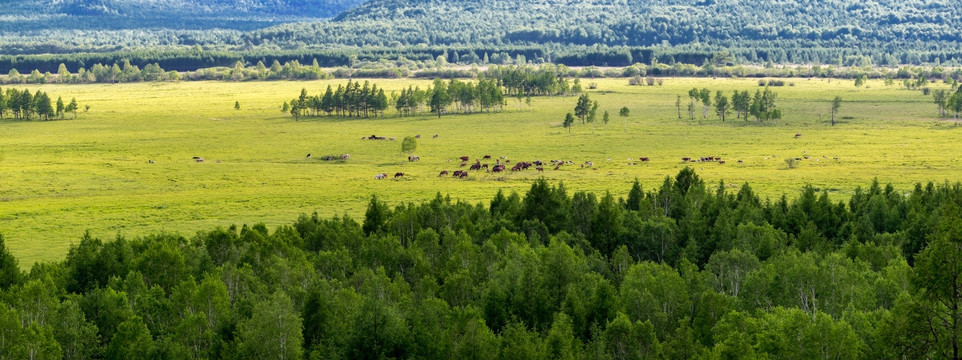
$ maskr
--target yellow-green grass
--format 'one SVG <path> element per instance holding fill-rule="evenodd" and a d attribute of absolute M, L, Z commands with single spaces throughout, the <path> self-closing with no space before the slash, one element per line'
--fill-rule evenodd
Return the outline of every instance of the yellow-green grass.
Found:
<path fill-rule="evenodd" d="M 687 90 L 694 87 L 725 91 L 758 89 L 757 79 L 671 79 L 662 86 L 629 87 L 625 79 L 582 80 L 584 87 L 597 82 L 597 90 L 587 90 L 601 104 L 598 123 L 566 130 L 560 122 L 577 101 L 575 97 L 534 98 L 530 108 L 511 97 L 503 113 L 397 118 L 392 110 L 384 119 L 309 118 L 298 121 L 279 112 L 279 105 L 305 88 L 313 94 L 344 80 L 308 82 L 198 82 L 103 85 L 46 85 L 39 88 L 55 96 L 74 97 L 91 108 L 76 119 L 52 122 L 0 120 L 0 234 L 25 267 L 37 261 L 61 259 L 86 229 L 101 238 L 138 236 L 163 231 L 189 236 L 196 231 L 234 224 L 287 224 L 302 213 L 361 216 L 372 192 L 390 204 L 423 201 L 439 193 L 470 202 L 488 201 L 498 189 L 524 191 L 537 176 L 565 183 L 569 191 L 610 191 L 619 196 L 625 194 L 636 177 L 650 190 L 685 166 L 692 166 L 713 187 L 721 179 L 731 186 L 748 182 L 765 197 L 794 196 L 805 183 L 830 191 L 838 200 L 875 178 L 907 192 L 915 182 L 958 180 L 962 174 L 958 146 L 962 129 L 938 118 L 930 97 L 873 81 L 860 90 L 850 80 L 791 79 L 795 86 L 775 87 L 784 116 L 776 125 L 758 125 L 731 117 L 724 124 L 712 113 L 707 120 L 677 119 L 675 95 L 683 95 L 682 113 L 686 119 Z M 460 170 L 458 156 L 478 157 L 487 154 L 516 161 L 563 159 L 576 163 L 556 171 L 492 174 L 473 172 L 467 181 L 437 176 L 440 170 Z M 402 137 L 422 134 L 416 153 L 422 160 L 411 164 L 399 150 Z M 426 88 L 430 82 L 411 80 L 371 80 L 391 91 L 413 84 Z M 831 98 L 843 97 L 839 125 L 828 125 Z M 681 157 L 720 156 L 728 163 L 681 163 Z M 351 154 L 347 162 L 325 162 L 317 157 L 329 154 Z M 405 172 L 403 179 L 374 180 L 374 174 Z M 788 169 L 784 158 L 810 156 L 795 169 Z M 612 115 L 606 132 L 599 119 L 605 109 Z M 397 141 L 360 140 L 371 135 L 395 137 Z M 627 121 L 616 114 L 623 105 L 632 109 Z M 591 160 L 596 168 L 583 171 L 578 164 Z M 649 163 L 627 165 L 643 156 L 652 158 Z M 235 100 L 243 109 L 233 110 Z"/>

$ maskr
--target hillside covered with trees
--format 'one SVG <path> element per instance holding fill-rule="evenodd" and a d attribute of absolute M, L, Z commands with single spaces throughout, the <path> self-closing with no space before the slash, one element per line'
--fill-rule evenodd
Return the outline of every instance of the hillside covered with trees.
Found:
<path fill-rule="evenodd" d="M 871 57 L 875 64 L 917 63 L 923 61 L 962 59 L 957 41 L 962 33 L 962 19 L 952 15 L 962 12 L 962 4 L 952 1 L 900 1 L 888 0 L 854 3 L 848 1 L 824 0 L 759 1 L 755 2 L 690 0 L 655 1 L 649 0 L 540 0 L 508 1 L 372 0 L 339 15 L 333 23 L 291 24 L 254 32 L 250 36 L 253 42 L 265 40 L 285 42 L 287 36 L 311 34 L 306 38 L 349 45 L 454 45 L 477 46 L 537 45 L 549 47 L 582 46 L 672 47 L 681 50 L 709 50 L 729 49 L 735 56 L 752 62 L 799 63 L 837 63 L 848 55 L 865 55 Z M 638 62 L 648 63 L 652 59 L 631 59 Z"/>
<path fill-rule="evenodd" d="M 38 263 L 25 274 L 0 242 L 0 356 L 15 358 L 337 358 L 666 359 L 799 359 L 806 358 L 853 359 L 957 358 L 960 338 L 962 270 L 962 184 L 920 185 L 907 192 L 874 183 L 839 203 L 808 185 L 795 200 L 761 200 L 746 183 L 733 193 L 704 182 L 688 168 L 646 192 L 637 181 L 624 196 L 574 192 L 538 179 L 524 195 L 499 193 L 487 204 L 468 204 L 440 196 L 421 204 L 402 204 L 392 209 L 372 196 L 364 218 L 304 216 L 272 231 L 261 225 L 212 229 L 188 238 L 169 234 L 105 241 L 85 235 L 62 262 Z"/>
<path fill-rule="evenodd" d="M 357 58 L 394 59 L 448 51 L 462 63 L 485 63 L 485 57 L 524 56 L 526 61 L 598 66 L 683 62 L 698 65 L 714 61 L 717 65 L 739 63 L 769 64 L 792 63 L 843 65 L 958 64 L 962 56 L 959 40 L 962 36 L 962 3 L 948 0 L 924 1 L 881 0 L 855 3 L 837 0 L 804 0 L 743 2 L 723 0 L 585 0 L 491 0 L 479 1 L 401 0 L 229 1 L 173 0 L 161 2 L 145 1 L 74 1 L 21 4 L 4 8 L 1 13 L 11 20 L 1 23 L 0 50 L 7 54 L 67 53 L 80 51 L 119 52 L 152 49 L 156 61 L 167 51 L 182 51 L 194 46 L 227 52 L 328 51 L 343 55 L 336 65 L 353 65 Z M 333 20 L 321 20 L 340 12 Z M 713 56 L 726 51 L 726 57 Z"/>

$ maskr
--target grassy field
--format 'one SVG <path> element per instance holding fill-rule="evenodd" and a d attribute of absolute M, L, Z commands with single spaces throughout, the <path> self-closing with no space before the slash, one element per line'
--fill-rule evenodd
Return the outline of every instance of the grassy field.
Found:
<path fill-rule="evenodd" d="M 795 195 L 805 183 L 827 190 L 840 199 L 877 178 L 907 192 L 916 181 L 956 181 L 962 174 L 962 161 L 953 147 L 962 140 L 962 128 L 937 118 L 930 96 L 870 81 L 867 88 L 856 89 L 851 80 L 792 79 L 794 86 L 775 88 L 785 118 L 776 125 L 758 125 L 731 118 L 723 124 L 715 115 L 695 122 L 676 118 L 675 95 L 683 95 L 682 113 L 686 112 L 687 90 L 694 86 L 731 93 L 734 89 L 758 90 L 757 80 L 667 79 L 662 87 L 629 87 L 625 79 L 584 80 L 598 85 L 590 93 L 612 116 L 607 131 L 602 123 L 565 130 L 559 123 L 576 102 L 574 97 L 534 98 L 530 107 L 511 98 L 504 113 L 417 117 L 358 120 L 315 118 L 296 120 L 279 112 L 280 103 L 296 96 L 302 86 L 313 94 L 322 91 L 329 82 L 259 82 L 237 83 L 199 82 L 104 85 L 45 85 L 40 88 L 53 96 L 74 97 L 91 108 L 76 119 L 49 122 L 0 120 L 0 230 L 13 254 L 27 267 L 37 261 L 61 259 L 86 230 L 99 237 L 134 236 L 163 231 L 190 235 L 199 230 L 234 224 L 286 224 L 302 213 L 362 215 L 371 193 L 392 204 L 430 199 L 438 192 L 471 202 L 488 201 L 499 188 L 524 192 L 535 177 L 565 182 L 570 192 L 584 190 L 624 195 L 636 177 L 650 190 L 683 167 L 682 157 L 721 156 L 728 162 L 690 164 L 713 187 L 721 179 L 731 186 L 749 181 L 763 196 Z M 485 154 L 520 161 L 560 159 L 595 163 L 595 169 L 585 170 L 576 165 L 553 171 L 500 174 L 472 173 L 468 180 L 436 177 L 441 170 L 459 170 L 457 156 L 478 157 Z M 410 164 L 400 152 L 401 137 L 422 134 L 416 154 L 423 160 Z M 841 122 L 835 128 L 828 125 L 830 99 L 842 96 Z M 390 91 L 412 84 L 428 87 L 426 80 L 373 80 Z M 373 180 L 375 173 L 406 172 L 404 179 Z M 318 160 L 325 154 L 351 154 L 344 163 Z M 811 156 L 795 169 L 788 169 L 784 158 Z M 399 139 L 392 141 L 360 140 L 371 134 Z M 627 160 L 650 156 L 650 163 L 629 165 Z M 616 116 L 622 105 L 632 109 L 627 119 Z M 201 164 L 193 160 L 194 155 L 207 159 Z"/>

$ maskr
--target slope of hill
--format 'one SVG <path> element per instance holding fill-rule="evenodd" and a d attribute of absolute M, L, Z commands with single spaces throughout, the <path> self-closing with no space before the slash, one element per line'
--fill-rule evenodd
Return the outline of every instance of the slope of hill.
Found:
<path fill-rule="evenodd" d="M 888 54 L 895 58 L 884 59 L 880 54 L 876 60 L 884 62 L 914 62 L 918 56 L 940 57 L 943 62 L 957 56 L 962 32 L 962 2 L 951 0 L 873 0 L 858 2 L 839 0 L 762 0 L 749 2 L 733 0 L 521 0 L 372 0 L 339 14 L 332 23 L 288 24 L 252 32 L 249 36 L 253 43 L 269 42 L 285 44 L 335 44 L 360 46 L 453 45 L 482 46 L 523 45 L 562 46 L 579 45 L 688 47 L 714 49 L 725 48 L 732 49 L 750 61 L 760 58 L 777 62 L 836 62 L 838 56 L 820 50 L 836 49 L 846 53 Z"/>
<path fill-rule="evenodd" d="M 359 5 L 363 0 L 41 0 L 36 2 L 17 2 L 3 1 L 0 7 L 0 15 L 4 20 L 0 25 L 0 29 L 13 32 L 40 31 L 56 29 L 105 30 L 148 28 L 193 29 L 227 28 L 249 30 L 286 22 L 330 18 L 349 8 Z"/>

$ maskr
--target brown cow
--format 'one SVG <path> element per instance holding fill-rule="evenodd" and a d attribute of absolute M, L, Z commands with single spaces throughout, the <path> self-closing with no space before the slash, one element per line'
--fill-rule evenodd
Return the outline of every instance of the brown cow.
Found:
<path fill-rule="evenodd" d="M 683 157 L 682 160 L 684 162 L 688 162 L 692 159 L 689 157 Z"/>
<path fill-rule="evenodd" d="M 500 164 L 496 164 L 492 169 L 493 172 L 502 172 L 505 170 L 505 166 Z"/>
<path fill-rule="evenodd" d="M 476 171 L 474 170 L 479 170 L 481 169 L 481 165 L 480 163 L 476 163 L 472 165 L 471 165 L 469 169 L 469 170 Z"/>
<path fill-rule="evenodd" d="M 483 159 L 490 159 L 491 157 L 491 155 L 485 155 L 484 154 Z"/>
<path fill-rule="evenodd" d="M 796 139 L 801 137 L 802 135 L 801 133 L 797 133 L 794 135 L 794 139 L 795 137 Z"/>
<path fill-rule="evenodd" d="M 467 156 L 462 156 L 458 158 L 462 161 L 466 161 L 465 162 L 469 160 L 469 157 Z"/>
<path fill-rule="evenodd" d="M 460 175 L 458 177 L 463 179 L 464 178 L 468 177 L 469 173 L 466 171 L 462 171 Z"/>
<path fill-rule="evenodd" d="M 404 177 L 402 176 L 406 175 L 402 172 L 397 172 L 394 176 L 394 178 Z"/>
<path fill-rule="evenodd" d="M 443 176 L 447 176 L 449 174 L 448 171 L 444 170 L 443 171 L 442 170 L 438 176 L 440 177 Z"/>
<path fill-rule="evenodd" d="M 649 162 L 649 157 L 641 157 L 639 160 L 642 162 Z"/>

